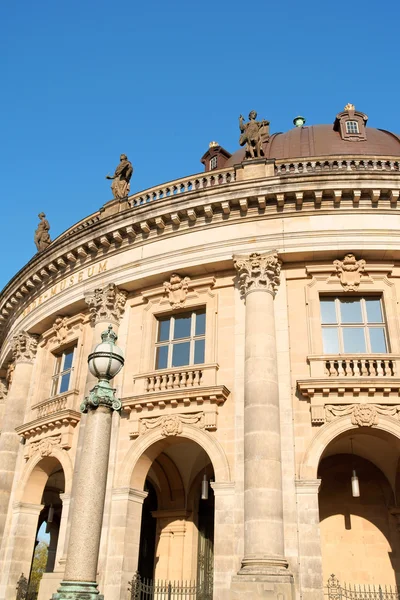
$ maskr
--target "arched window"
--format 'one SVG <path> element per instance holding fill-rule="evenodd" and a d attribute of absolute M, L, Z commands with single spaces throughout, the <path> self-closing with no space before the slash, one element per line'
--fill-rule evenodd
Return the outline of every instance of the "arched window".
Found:
<path fill-rule="evenodd" d="M 350 121 L 346 121 L 346 132 L 350 134 L 358 134 L 359 132 L 358 122 L 357 121 L 349 120 Z"/>

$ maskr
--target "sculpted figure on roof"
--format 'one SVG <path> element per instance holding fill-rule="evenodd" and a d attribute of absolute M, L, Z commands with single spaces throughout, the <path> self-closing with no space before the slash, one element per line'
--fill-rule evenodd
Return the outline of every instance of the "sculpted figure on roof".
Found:
<path fill-rule="evenodd" d="M 50 245 L 51 241 L 49 233 L 50 226 L 48 221 L 47 221 L 45 213 L 41 212 L 38 216 L 40 218 L 40 222 L 35 232 L 34 240 L 36 247 L 39 252 L 44 250 Z"/>
<path fill-rule="evenodd" d="M 239 141 L 240 145 L 242 146 L 246 145 L 246 152 L 245 159 L 249 159 L 260 158 L 264 156 L 262 144 L 262 136 L 264 139 L 269 137 L 269 121 L 264 120 L 262 121 L 257 121 L 257 112 L 253 110 L 249 114 L 249 120 L 246 124 L 242 115 L 239 116 L 239 126 L 241 133 Z"/>
<path fill-rule="evenodd" d="M 129 193 L 130 189 L 130 180 L 133 173 L 133 168 L 131 163 L 125 154 L 120 154 L 120 162 L 115 171 L 114 176 L 107 175 L 106 178 L 114 181 L 112 182 L 111 188 L 114 198 L 119 199 L 123 199 L 127 197 Z"/>

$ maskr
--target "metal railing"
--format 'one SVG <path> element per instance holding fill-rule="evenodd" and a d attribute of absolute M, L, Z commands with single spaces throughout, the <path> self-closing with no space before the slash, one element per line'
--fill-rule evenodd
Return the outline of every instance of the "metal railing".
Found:
<path fill-rule="evenodd" d="M 16 592 L 16 600 L 36 600 L 38 596 L 38 590 L 37 585 L 34 585 L 28 582 L 27 578 L 22 573 L 17 583 Z"/>
<path fill-rule="evenodd" d="M 361 585 L 341 584 L 333 573 L 328 580 L 324 595 L 330 600 L 400 600 L 400 591 L 397 586 L 375 585 L 365 584 Z"/>
<path fill-rule="evenodd" d="M 194 583 L 189 581 L 183 582 L 159 581 L 155 581 L 144 578 L 143 580 L 137 572 L 129 584 L 129 600 L 212 600 L 213 596 L 213 589 L 205 590 Z"/>

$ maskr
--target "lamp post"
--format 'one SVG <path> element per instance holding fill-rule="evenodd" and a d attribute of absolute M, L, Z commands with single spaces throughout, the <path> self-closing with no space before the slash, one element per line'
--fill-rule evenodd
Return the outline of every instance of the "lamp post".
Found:
<path fill-rule="evenodd" d="M 69 544 L 64 578 L 57 592 L 53 596 L 53 600 L 102 600 L 103 596 L 98 593 L 96 579 L 105 497 L 113 410 L 121 410 L 121 401 L 115 397 L 115 391 L 109 383 L 123 367 L 124 361 L 122 350 L 115 344 L 117 337 L 110 324 L 107 331 L 101 334 L 101 342 L 88 357 L 89 371 L 98 378 L 98 382 L 81 405 L 81 411 L 87 414 L 80 467 L 76 475 L 77 479 L 72 516 Z"/>

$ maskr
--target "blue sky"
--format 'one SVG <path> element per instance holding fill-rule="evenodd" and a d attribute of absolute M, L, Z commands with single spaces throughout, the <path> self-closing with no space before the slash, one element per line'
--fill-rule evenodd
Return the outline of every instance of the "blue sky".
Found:
<path fill-rule="evenodd" d="M 369 115 L 369 125 L 400 132 L 400 89 L 398 28 L 400 12 L 399 1 L 336 3 L 308 0 L 300 4 L 291 0 L 285 2 L 222 0 L 213 2 L 133 0 L 118 3 L 105 0 L 5 0 L 0 9 L 0 59 L 2 87 L 0 98 L 0 150 L 3 259 L 0 272 L 0 289 L 36 252 L 32 237 L 42 210 L 50 222 L 52 239 L 78 220 L 94 211 L 112 197 L 105 175 L 115 169 L 121 152 L 126 153 L 136 169 L 131 182 L 131 192 L 203 170 L 199 160 L 212 139 L 232 151 L 238 147 L 238 115 L 253 109 L 271 121 L 271 131 L 283 131 L 291 127 L 293 117 L 302 113 L 310 124 L 331 122 L 348 101 Z"/>

